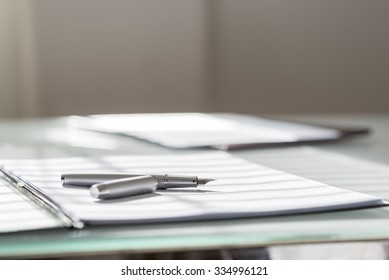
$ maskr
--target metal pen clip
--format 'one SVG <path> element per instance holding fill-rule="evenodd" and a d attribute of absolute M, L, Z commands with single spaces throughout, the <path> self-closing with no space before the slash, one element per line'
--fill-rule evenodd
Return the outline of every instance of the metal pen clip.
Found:
<path fill-rule="evenodd" d="M 50 213 L 60 220 L 67 226 L 71 226 L 79 229 L 83 228 L 84 224 L 79 220 L 74 218 L 62 207 L 46 193 L 34 185 L 30 182 L 19 176 L 7 170 L 0 166 L 0 171 L 3 176 L 15 189 L 32 200 L 36 204 Z"/>

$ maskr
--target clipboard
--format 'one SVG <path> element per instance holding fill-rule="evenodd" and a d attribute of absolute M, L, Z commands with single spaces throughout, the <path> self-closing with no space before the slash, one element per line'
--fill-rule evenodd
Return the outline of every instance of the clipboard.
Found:
<path fill-rule="evenodd" d="M 27 159 L 3 160 L 8 169 L 1 168 L 0 177 L 10 183 L 0 185 L 0 200 L 4 202 L 0 216 L 0 232 L 12 232 L 26 230 L 35 230 L 51 228 L 81 228 L 96 225 L 152 224 L 172 222 L 185 222 L 228 219 L 277 216 L 386 206 L 388 201 L 375 196 L 343 189 L 253 163 L 221 151 L 160 155 L 145 155 L 113 156 L 97 158 L 80 157 L 74 158 Z M 88 188 L 66 188 L 62 186 L 60 176 L 62 172 L 73 172 L 80 169 L 93 173 L 97 173 L 119 169 L 125 172 L 160 173 L 164 171 L 173 174 L 182 175 L 195 172 L 198 176 L 215 178 L 204 187 L 193 190 L 161 190 L 151 194 L 101 201 L 91 197 Z M 7 198 L 11 195 L 19 200 L 11 201 Z"/>

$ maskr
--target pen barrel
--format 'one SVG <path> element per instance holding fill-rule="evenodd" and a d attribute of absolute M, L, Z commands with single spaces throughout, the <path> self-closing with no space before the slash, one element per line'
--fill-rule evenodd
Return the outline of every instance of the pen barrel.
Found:
<path fill-rule="evenodd" d="M 135 177 L 144 176 L 137 174 L 120 173 L 98 174 L 79 174 L 75 173 L 73 174 L 64 174 L 61 176 L 62 184 L 65 187 L 77 186 L 78 187 L 90 187 L 93 185 L 103 183 L 109 181 Z M 157 186 L 158 189 L 176 188 L 197 187 L 198 183 L 198 179 L 197 176 L 191 176 L 171 175 L 165 174 L 163 175 L 149 175 L 156 179 L 158 183 Z"/>
<path fill-rule="evenodd" d="M 158 189 L 177 188 L 197 187 L 198 185 L 198 180 L 197 176 L 188 176 L 170 175 L 164 174 L 166 175 L 154 175 L 156 178 L 158 182 Z"/>
<path fill-rule="evenodd" d="M 93 185 L 90 189 L 91 196 L 98 199 L 110 199 L 130 196 L 142 194 L 150 193 L 154 192 L 157 188 L 158 183 L 156 179 L 152 176 L 148 175 L 143 175 L 145 176 L 140 176 L 127 178 L 108 181 L 101 183 Z"/>

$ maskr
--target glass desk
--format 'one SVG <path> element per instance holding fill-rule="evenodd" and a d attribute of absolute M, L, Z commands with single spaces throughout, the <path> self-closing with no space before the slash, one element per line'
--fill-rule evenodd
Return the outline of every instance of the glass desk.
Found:
<path fill-rule="evenodd" d="M 373 251 L 367 258 L 386 258 L 386 242 L 389 238 L 389 212 L 387 207 L 383 208 L 265 218 L 233 219 L 206 222 L 164 223 L 149 225 L 135 225 L 90 227 L 80 230 L 63 229 L 31 231 L 0 235 L 0 258 L 71 258 L 75 259 L 86 258 L 114 258 L 152 258 L 156 259 L 171 258 L 196 258 L 200 259 L 235 258 L 255 258 L 259 259 L 274 258 L 320 258 L 320 256 L 305 253 L 313 248 L 325 253 L 326 258 L 364 258 L 360 251 Z M 1 120 L 0 125 L 0 158 L 91 156 L 126 154 L 158 154 L 179 152 L 129 138 L 76 130 L 67 126 L 66 118 L 51 118 L 49 119 L 17 120 Z M 387 144 L 389 137 L 389 115 L 357 115 L 355 116 L 284 116 L 285 119 L 308 121 L 331 125 L 363 125 L 373 128 L 371 135 L 335 142 L 316 145 L 313 149 L 336 152 L 389 165 L 389 148 Z M 303 170 L 297 170 L 294 165 L 302 159 L 298 156 L 311 147 L 296 147 L 232 150 L 233 154 L 268 166 L 308 177 Z M 288 152 L 292 160 L 286 161 L 276 159 Z M 344 255 L 344 248 L 351 250 L 349 255 Z M 324 181 L 312 174 L 310 178 Z M 386 187 L 382 191 L 381 195 L 386 196 Z M 389 195 L 389 183 L 387 189 Z"/>

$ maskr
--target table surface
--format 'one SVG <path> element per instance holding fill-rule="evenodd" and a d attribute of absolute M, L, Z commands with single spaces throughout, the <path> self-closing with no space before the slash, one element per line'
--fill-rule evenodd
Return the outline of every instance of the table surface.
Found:
<path fill-rule="evenodd" d="M 389 208 L 381 208 L 263 218 L 234 219 L 215 221 L 175 223 L 148 225 L 102 226 L 88 227 L 82 230 L 62 229 L 31 231 L 8 234 L 2 234 L 0 240 L 0 258 L 76 258 L 98 256 L 117 258 L 118 255 L 127 253 L 138 254 L 171 252 L 252 248 L 278 246 L 293 244 L 309 244 L 325 242 L 380 241 L 389 239 Z M 17 120 L 0 120 L 0 158 L 64 157 L 73 156 L 96 156 L 124 154 L 159 154 L 180 152 L 130 138 L 77 130 L 67 126 L 67 117 L 58 118 Z M 389 165 L 389 148 L 387 144 L 389 137 L 389 114 L 372 115 L 302 116 L 280 116 L 285 119 L 337 126 L 365 126 L 372 129 L 372 134 L 336 142 L 322 143 L 314 146 L 320 149 L 335 152 Z M 284 169 L 284 166 L 266 162 L 266 155 L 283 152 L 287 147 L 235 150 L 231 154 L 276 168 Z"/>

